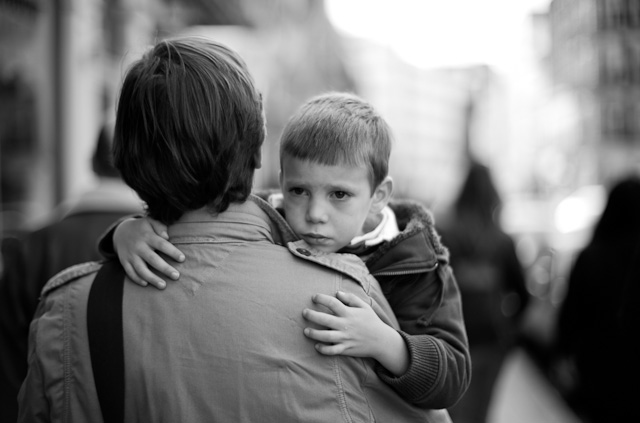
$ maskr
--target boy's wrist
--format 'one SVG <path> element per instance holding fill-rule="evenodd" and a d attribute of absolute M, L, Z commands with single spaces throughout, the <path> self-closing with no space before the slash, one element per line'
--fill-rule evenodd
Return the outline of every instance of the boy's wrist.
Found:
<path fill-rule="evenodd" d="M 139 216 L 131 216 L 133 217 L 128 217 L 121 220 L 115 225 L 113 232 L 112 243 L 113 251 L 118 254 L 118 234 L 121 233 L 123 225 L 127 223 L 135 220 L 139 218 Z"/>
<path fill-rule="evenodd" d="M 141 215 L 132 215 L 121 218 L 112 224 L 100 237 L 98 243 L 98 250 L 101 256 L 107 259 L 112 259 L 116 257 L 115 240 L 115 232 L 122 222 L 126 220 L 142 217 Z"/>
<path fill-rule="evenodd" d="M 385 324 L 385 329 L 378 345 L 378 350 L 374 357 L 381 365 L 396 377 L 400 377 L 406 372 L 409 367 L 410 359 L 409 354 L 409 350 L 402 336 L 393 328 Z"/>

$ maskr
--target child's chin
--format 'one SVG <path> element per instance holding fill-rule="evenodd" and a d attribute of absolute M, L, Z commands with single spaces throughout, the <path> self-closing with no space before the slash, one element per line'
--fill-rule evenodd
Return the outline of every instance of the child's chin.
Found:
<path fill-rule="evenodd" d="M 337 251 L 336 249 L 331 247 L 323 246 L 317 247 L 319 246 L 314 246 L 313 249 L 321 253 L 328 254 L 333 253 Z"/>

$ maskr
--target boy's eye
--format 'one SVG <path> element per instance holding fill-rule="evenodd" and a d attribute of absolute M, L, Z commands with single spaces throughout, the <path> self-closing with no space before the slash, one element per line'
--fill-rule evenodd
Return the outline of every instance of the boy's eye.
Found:
<path fill-rule="evenodd" d="M 303 195 L 304 193 L 304 189 L 295 187 L 293 188 L 292 188 L 288 191 L 294 195 Z"/>
<path fill-rule="evenodd" d="M 336 191 L 335 193 L 334 191 L 334 196 L 338 199 L 343 199 L 347 197 L 348 197 L 348 193 L 347 193 L 343 191 Z"/>

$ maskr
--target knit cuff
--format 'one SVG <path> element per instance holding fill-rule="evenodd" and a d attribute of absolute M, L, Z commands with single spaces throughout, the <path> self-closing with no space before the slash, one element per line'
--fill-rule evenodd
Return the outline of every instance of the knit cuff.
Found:
<path fill-rule="evenodd" d="M 424 401 L 425 397 L 429 395 L 437 381 L 440 373 L 440 353 L 437 345 L 431 337 L 427 335 L 409 335 L 402 331 L 398 331 L 403 338 L 409 350 L 410 356 L 410 362 L 409 367 L 405 373 L 399 377 L 393 376 L 389 371 L 379 364 L 376 367 L 376 372 L 381 379 L 390 386 L 407 401 L 413 403 Z"/>

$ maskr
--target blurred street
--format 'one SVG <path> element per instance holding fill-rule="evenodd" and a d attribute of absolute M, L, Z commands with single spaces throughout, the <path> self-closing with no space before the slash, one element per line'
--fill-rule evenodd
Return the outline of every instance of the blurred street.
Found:
<path fill-rule="evenodd" d="M 558 393 L 549 383 L 526 351 L 522 349 L 516 349 L 509 357 L 506 362 L 499 378 L 489 416 L 489 423 L 578 423 L 582 422 L 566 405 Z"/>

